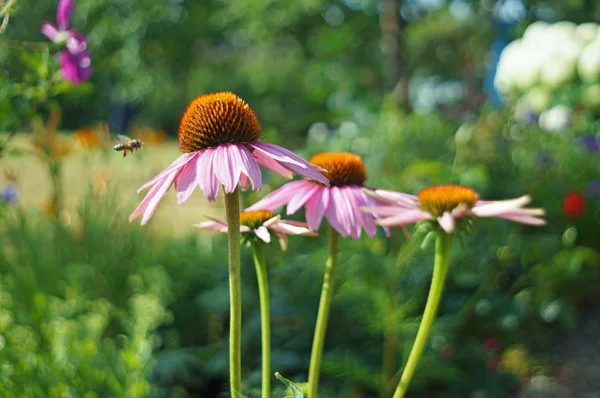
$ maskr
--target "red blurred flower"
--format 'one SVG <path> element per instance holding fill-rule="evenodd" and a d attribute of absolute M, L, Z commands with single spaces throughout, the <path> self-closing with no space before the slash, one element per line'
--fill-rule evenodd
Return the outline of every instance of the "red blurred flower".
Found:
<path fill-rule="evenodd" d="M 577 218 L 582 216 L 585 212 L 586 205 L 584 196 L 581 192 L 577 191 L 573 191 L 568 193 L 565 197 L 563 204 L 563 210 L 566 216 L 570 218 Z"/>
<path fill-rule="evenodd" d="M 484 350 L 488 352 L 492 352 L 498 350 L 500 347 L 500 343 L 497 339 L 493 338 L 486 338 L 482 343 Z"/>
<path fill-rule="evenodd" d="M 453 351 L 454 351 L 452 346 L 448 344 L 444 344 L 440 349 L 440 356 L 445 359 L 448 359 L 452 357 L 453 355 Z"/>

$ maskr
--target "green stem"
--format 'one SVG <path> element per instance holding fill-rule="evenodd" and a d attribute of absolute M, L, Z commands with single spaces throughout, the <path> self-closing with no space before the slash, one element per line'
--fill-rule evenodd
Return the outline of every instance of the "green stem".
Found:
<path fill-rule="evenodd" d="M 270 398 L 271 363 L 270 350 L 270 316 L 269 293 L 267 271 L 264 250 L 264 243 L 256 241 L 252 244 L 254 261 L 257 275 L 259 294 L 261 321 L 261 337 L 262 359 L 262 398 Z"/>
<path fill-rule="evenodd" d="M 392 398 L 402 398 L 408 390 L 409 385 L 422 353 L 433 324 L 442 295 L 445 280 L 447 272 L 452 240 L 452 236 L 441 232 L 437 235 L 434 267 L 431 285 L 421 323 L 407 362 L 401 377 L 401 379 L 395 392 Z"/>
<path fill-rule="evenodd" d="M 339 235 L 330 225 L 328 229 L 329 248 L 322 288 L 315 330 L 310 361 L 308 383 L 308 398 L 318 398 L 318 387 L 319 381 L 321 360 L 328 319 L 332 298 L 335 281 L 337 253 L 338 253 L 338 245 Z"/>
<path fill-rule="evenodd" d="M 228 250 L 229 272 L 230 304 L 230 347 L 229 351 L 230 369 L 230 381 L 231 397 L 234 398 L 242 395 L 241 368 L 241 331 L 242 309 L 241 284 L 240 257 L 240 218 L 239 191 L 237 187 L 231 194 L 225 194 L 225 203 L 227 218 L 229 252 Z"/>

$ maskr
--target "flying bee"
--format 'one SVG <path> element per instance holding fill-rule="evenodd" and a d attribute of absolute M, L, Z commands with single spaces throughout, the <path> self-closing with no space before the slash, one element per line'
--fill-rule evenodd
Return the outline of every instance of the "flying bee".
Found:
<path fill-rule="evenodd" d="M 137 139 L 132 139 L 126 136 L 118 135 L 120 142 L 112 148 L 116 151 L 123 151 L 123 157 L 127 157 L 126 156 L 128 152 L 133 152 L 137 149 L 141 149 L 144 144 L 143 142 Z"/>

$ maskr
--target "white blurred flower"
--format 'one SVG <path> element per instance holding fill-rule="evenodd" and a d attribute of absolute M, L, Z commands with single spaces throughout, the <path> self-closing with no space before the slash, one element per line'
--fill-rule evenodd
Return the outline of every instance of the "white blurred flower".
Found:
<path fill-rule="evenodd" d="M 539 118 L 539 127 L 544 130 L 550 132 L 558 132 L 567 129 L 571 126 L 572 111 L 569 107 L 561 105 L 552 107 L 552 108 L 543 112 Z"/>
<path fill-rule="evenodd" d="M 593 41 L 586 46 L 585 46 L 581 53 L 578 63 L 578 72 L 582 80 L 591 82 L 600 81 L 600 35 Z"/>
<path fill-rule="evenodd" d="M 598 37 L 599 31 L 597 23 L 589 22 L 591 23 L 585 23 L 578 25 L 575 29 L 575 37 L 584 43 L 588 43 L 594 40 Z"/>

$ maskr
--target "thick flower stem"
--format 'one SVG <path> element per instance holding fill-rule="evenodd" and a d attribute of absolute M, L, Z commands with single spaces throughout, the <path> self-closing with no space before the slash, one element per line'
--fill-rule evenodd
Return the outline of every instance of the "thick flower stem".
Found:
<path fill-rule="evenodd" d="M 262 398 L 270 398 L 271 363 L 270 350 L 270 316 L 269 293 L 266 264 L 264 250 L 264 243 L 257 241 L 252 244 L 254 261 L 257 275 L 259 294 L 261 321 L 261 337 L 262 359 Z"/>
<path fill-rule="evenodd" d="M 241 370 L 241 331 L 242 309 L 241 284 L 240 259 L 240 218 L 239 191 L 237 187 L 231 194 L 225 194 L 225 200 L 228 230 L 228 241 L 229 249 L 228 253 L 229 269 L 230 309 L 230 346 L 229 350 L 230 370 L 230 380 L 231 398 L 240 397 L 242 393 Z"/>
<path fill-rule="evenodd" d="M 392 398 L 403 398 L 407 391 L 413 375 L 415 371 L 432 327 L 442 295 L 447 272 L 452 240 L 452 236 L 441 232 L 437 235 L 434 267 L 431 285 L 421 323 L 407 362 L 401 377 L 401 379 L 395 392 Z"/>
<path fill-rule="evenodd" d="M 328 236 L 329 242 L 328 253 L 319 306 L 313 342 L 309 369 L 308 386 L 308 398 L 318 398 L 318 387 L 319 381 L 321 360 L 331 303 L 335 281 L 339 234 L 329 225 L 328 232 Z"/>

